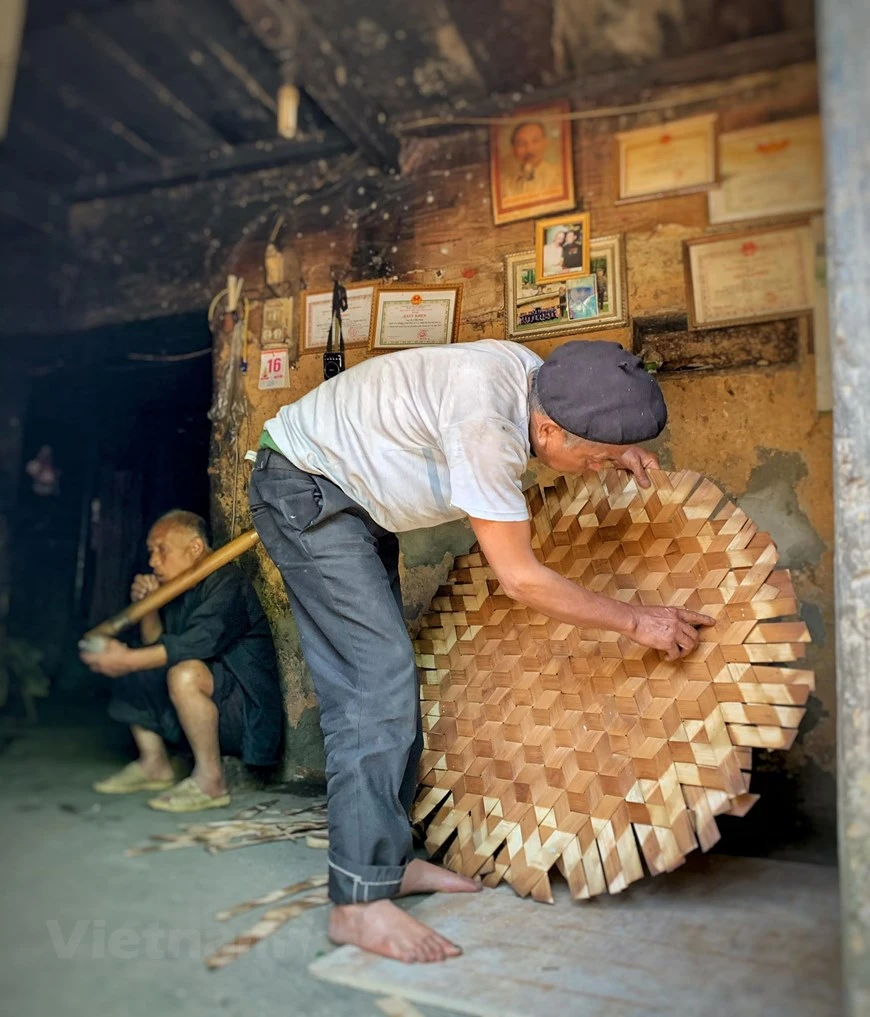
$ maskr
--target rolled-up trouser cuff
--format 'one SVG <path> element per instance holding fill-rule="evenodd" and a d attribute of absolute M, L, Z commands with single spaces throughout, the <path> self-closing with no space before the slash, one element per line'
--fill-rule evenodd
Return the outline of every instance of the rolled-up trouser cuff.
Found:
<path fill-rule="evenodd" d="M 329 877 L 328 890 L 330 899 L 333 903 L 343 905 L 369 902 L 380 899 L 395 897 L 398 893 L 407 864 L 396 866 L 356 866 L 330 853 L 328 857 Z"/>

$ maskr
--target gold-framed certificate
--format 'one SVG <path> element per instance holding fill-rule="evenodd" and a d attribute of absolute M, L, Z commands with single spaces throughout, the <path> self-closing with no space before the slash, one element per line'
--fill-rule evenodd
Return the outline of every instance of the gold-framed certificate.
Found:
<path fill-rule="evenodd" d="M 374 294 L 378 286 L 375 281 L 344 284 L 347 293 L 348 307 L 342 314 L 342 330 L 346 347 L 366 346 L 369 342 L 374 306 Z M 325 349 L 332 311 L 332 289 L 327 291 L 311 292 L 303 291 L 301 305 L 301 354 L 321 352 Z"/>
<path fill-rule="evenodd" d="M 617 133 L 619 176 L 619 201 L 647 200 L 667 195 L 708 189 L 716 183 L 716 114 L 708 114 L 665 123 L 652 127 Z"/>
<path fill-rule="evenodd" d="M 691 328 L 704 328 L 792 317 L 811 310 L 814 302 L 814 279 L 813 248 L 810 230 L 807 224 L 761 231 L 705 237 L 685 242 L 684 249 L 689 307 L 689 323 Z"/>
<path fill-rule="evenodd" d="M 413 288 L 401 285 L 383 287 L 377 290 L 375 297 L 374 325 L 369 344 L 369 350 L 384 350 L 429 346 L 448 345 L 456 339 L 461 301 L 461 285 L 427 285 Z"/>
<path fill-rule="evenodd" d="M 738 131 L 724 133 L 719 136 L 719 172 L 721 185 L 708 194 L 709 219 L 711 223 L 725 223 L 759 218 L 815 212 L 824 207 L 824 171 L 820 120 L 817 115 L 768 123 Z"/>

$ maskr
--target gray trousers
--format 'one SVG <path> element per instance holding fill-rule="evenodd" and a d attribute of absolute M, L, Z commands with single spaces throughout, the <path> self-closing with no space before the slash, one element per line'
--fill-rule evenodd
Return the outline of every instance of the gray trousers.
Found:
<path fill-rule="evenodd" d="M 267 448 L 259 451 L 249 487 L 253 520 L 264 547 L 282 574 L 305 658 L 318 696 L 326 757 L 329 836 L 329 896 L 338 905 L 396 896 L 413 847 L 408 814 L 417 787 L 417 771 L 422 745 L 418 680 L 413 649 L 405 628 L 398 571 L 399 549 L 397 537 L 376 524 L 364 510 L 328 479 L 303 472 L 279 454 Z"/>

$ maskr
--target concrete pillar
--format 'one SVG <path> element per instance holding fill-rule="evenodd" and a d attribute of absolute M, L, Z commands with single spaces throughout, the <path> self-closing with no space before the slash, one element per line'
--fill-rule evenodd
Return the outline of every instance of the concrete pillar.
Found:
<path fill-rule="evenodd" d="M 817 18 L 827 183 L 826 207 L 828 276 L 834 387 L 835 520 L 838 694 L 838 819 L 846 1012 L 851 1017 L 870 1015 L 870 3 L 866 0 L 817 0 Z"/>

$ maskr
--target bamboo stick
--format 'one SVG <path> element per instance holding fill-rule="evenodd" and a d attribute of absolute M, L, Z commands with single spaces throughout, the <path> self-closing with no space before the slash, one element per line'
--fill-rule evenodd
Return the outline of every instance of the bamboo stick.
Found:
<path fill-rule="evenodd" d="M 84 635 L 83 642 L 102 636 L 113 637 L 138 622 L 149 613 L 162 607 L 196 585 L 217 570 L 240 556 L 259 542 L 259 536 L 255 530 L 249 530 L 201 560 L 192 568 L 164 584 L 157 590 L 91 629 Z"/>

